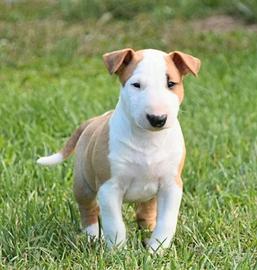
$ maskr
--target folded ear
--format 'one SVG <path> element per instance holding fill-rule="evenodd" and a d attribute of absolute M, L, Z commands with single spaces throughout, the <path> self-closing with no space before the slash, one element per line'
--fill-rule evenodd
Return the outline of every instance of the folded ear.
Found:
<path fill-rule="evenodd" d="M 110 74 L 116 73 L 121 69 L 122 69 L 128 65 L 132 59 L 135 53 L 135 51 L 134 50 L 130 48 L 126 48 L 126 49 L 119 50 L 104 54 L 103 57 L 104 62 Z"/>
<path fill-rule="evenodd" d="M 174 52 L 169 53 L 169 55 L 178 69 L 180 71 L 181 75 L 185 75 L 189 73 L 194 74 L 192 75 L 197 76 L 198 73 L 201 65 L 201 61 L 199 59 L 192 56 L 178 51 L 174 51 Z"/>

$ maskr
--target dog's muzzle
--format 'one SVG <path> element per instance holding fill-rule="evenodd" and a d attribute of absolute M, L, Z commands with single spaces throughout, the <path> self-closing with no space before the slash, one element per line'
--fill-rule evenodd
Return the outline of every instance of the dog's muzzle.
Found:
<path fill-rule="evenodd" d="M 163 127 L 165 125 L 167 118 L 167 114 L 165 114 L 158 116 L 160 115 L 147 114 L 146 117 L 148 120 L 152 127 L 159 128 Z"/>

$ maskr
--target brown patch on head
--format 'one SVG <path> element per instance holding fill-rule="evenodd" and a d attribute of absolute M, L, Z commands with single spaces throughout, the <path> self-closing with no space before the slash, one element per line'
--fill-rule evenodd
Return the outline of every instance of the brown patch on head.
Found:
<path fill-rule="evenodd" d="M 167 66 L 167 73 L 169 80 L 175 83 L 180 83 L 182 79 L 182 77 L 180 73 L 175 64 L 170 57 L 170 55 L 166 55 L 165 57 L 165 61 Z"/>
<path fill-rule="evenodd" d="M 129 48 L 121 50 L 112 52 L 104 54 L 103 56 L 104 62 L 107 67 L 107 68 L 111 74 L 116 73 L 119 77 L 122 84 L 123 86 L 133 73 L 138 63 L 143 59 L 143 55 L 142 51 L 138 51 L 136 52 L 132 49 Z"/>
<path fill-rule="evenodd" d="M 173 82 L 177 84 L 172 88 L 171 92 L 172 91 L 178 96 L 180 103 L 183 101 L 184 95 L 184 89 L 182 80 L 182 76 L 174 63 L 170 57 L 170 55 L 167 55 L 166 54 L 165 59 L 167 66 L 167 74 L 168 80 Z"/>
<path fill-rule="evenodd" d="M 119 77 L 122 84 L 123 86 L 129 78 L 130 78 L 138 64 L 143 58 L 143 53 L 140 51 L 137 52 L 136 51 L 130 62 L 127 66 L 125 66 L 118 71 L 117 73 Z"/>
<path fill-rule="evenodd" d="M 181 105 L 182 102 L 184 97 L 184 90 L 183 83 L 181 82 L 179 83 L 177 83 L 172 90 L 178 97 Z"/>
<path fill-rule="evenodd" d="M 178 51 L 174 51 L 165 56 L 165 60 L 167 64 L 167 73 L 168 79 L 176 84 L 172 90 L 178 97 L 181 103 L 184 97 L 183 76 L 188 74 L 189 73 L 194 74 L 192 75 L 197 76 L 198 73 L 200 68 L 201 62 L 199 59 L 187 54 Z"/>

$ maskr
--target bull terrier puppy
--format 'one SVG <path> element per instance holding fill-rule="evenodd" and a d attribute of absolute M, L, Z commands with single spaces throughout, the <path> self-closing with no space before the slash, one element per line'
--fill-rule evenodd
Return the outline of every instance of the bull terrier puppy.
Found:
<path fill-rule="evenodd" d="M 121 84 L 121 88 L 119 100 L 114 110 L 88 120 L 77 129 L 67 142 L 63 149 L 57 153 L 37 160 L 40 165 L 52 165 L 60 163 L 64 160 L 75 150 L 75 171 L 74 192 L 79 208 L 83 229 L 88 235 L 96 238 L 99 237 L 99 230 L 98 217 L 100 212 L 104 237 L 109 248 L 122 246 L 126 240 L 126 231 L 122 216 L 122 201 L 137 202 L 136 218 L 139 226 L 153 231 L 147 244 L 150 251 L 154 252 L 160 248 L 168 248 L 175 233 L 182 193 L 182 185 L 181 174 L 185 158 L 185 146 L 182 132 L 178 119 L 179 108 L 184 96 L 183 79 L 184 75 L 190 73 L 196 76 L 200 68 L 200 60 L 190 55 L 177 51 L 169 53 L 151 49 L 136 51 L 130 48 L 103 54 L 104 63 L 111 74 L 118 74 Z"/>

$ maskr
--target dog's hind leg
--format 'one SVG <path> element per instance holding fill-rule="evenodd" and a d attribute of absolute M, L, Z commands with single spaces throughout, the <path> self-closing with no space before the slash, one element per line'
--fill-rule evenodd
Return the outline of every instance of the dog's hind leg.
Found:
<path fill-rule="evenodd" d="M 96 194 L 92 191 L 86 182 L 80 178 L 75 177 L 74 186 L 74 194 L 79 207 L 82 229 L 90 238 L 98 238 L 99 236 L 99 222 L 98 224 L 99 209 L 96 198 Z"/>
<path fill-rule="evenodd" d="M 137 222 L 140 228 L 143 228 L 148 229 L 152 231 L 155 227 L 156 223 L 156 218 L 157 212 L 156 208 L 157 208 L 156 198 L 155 197 L 150 200 L 146 202 L 142 202 L 137 204 L 136 215 Z"/>

